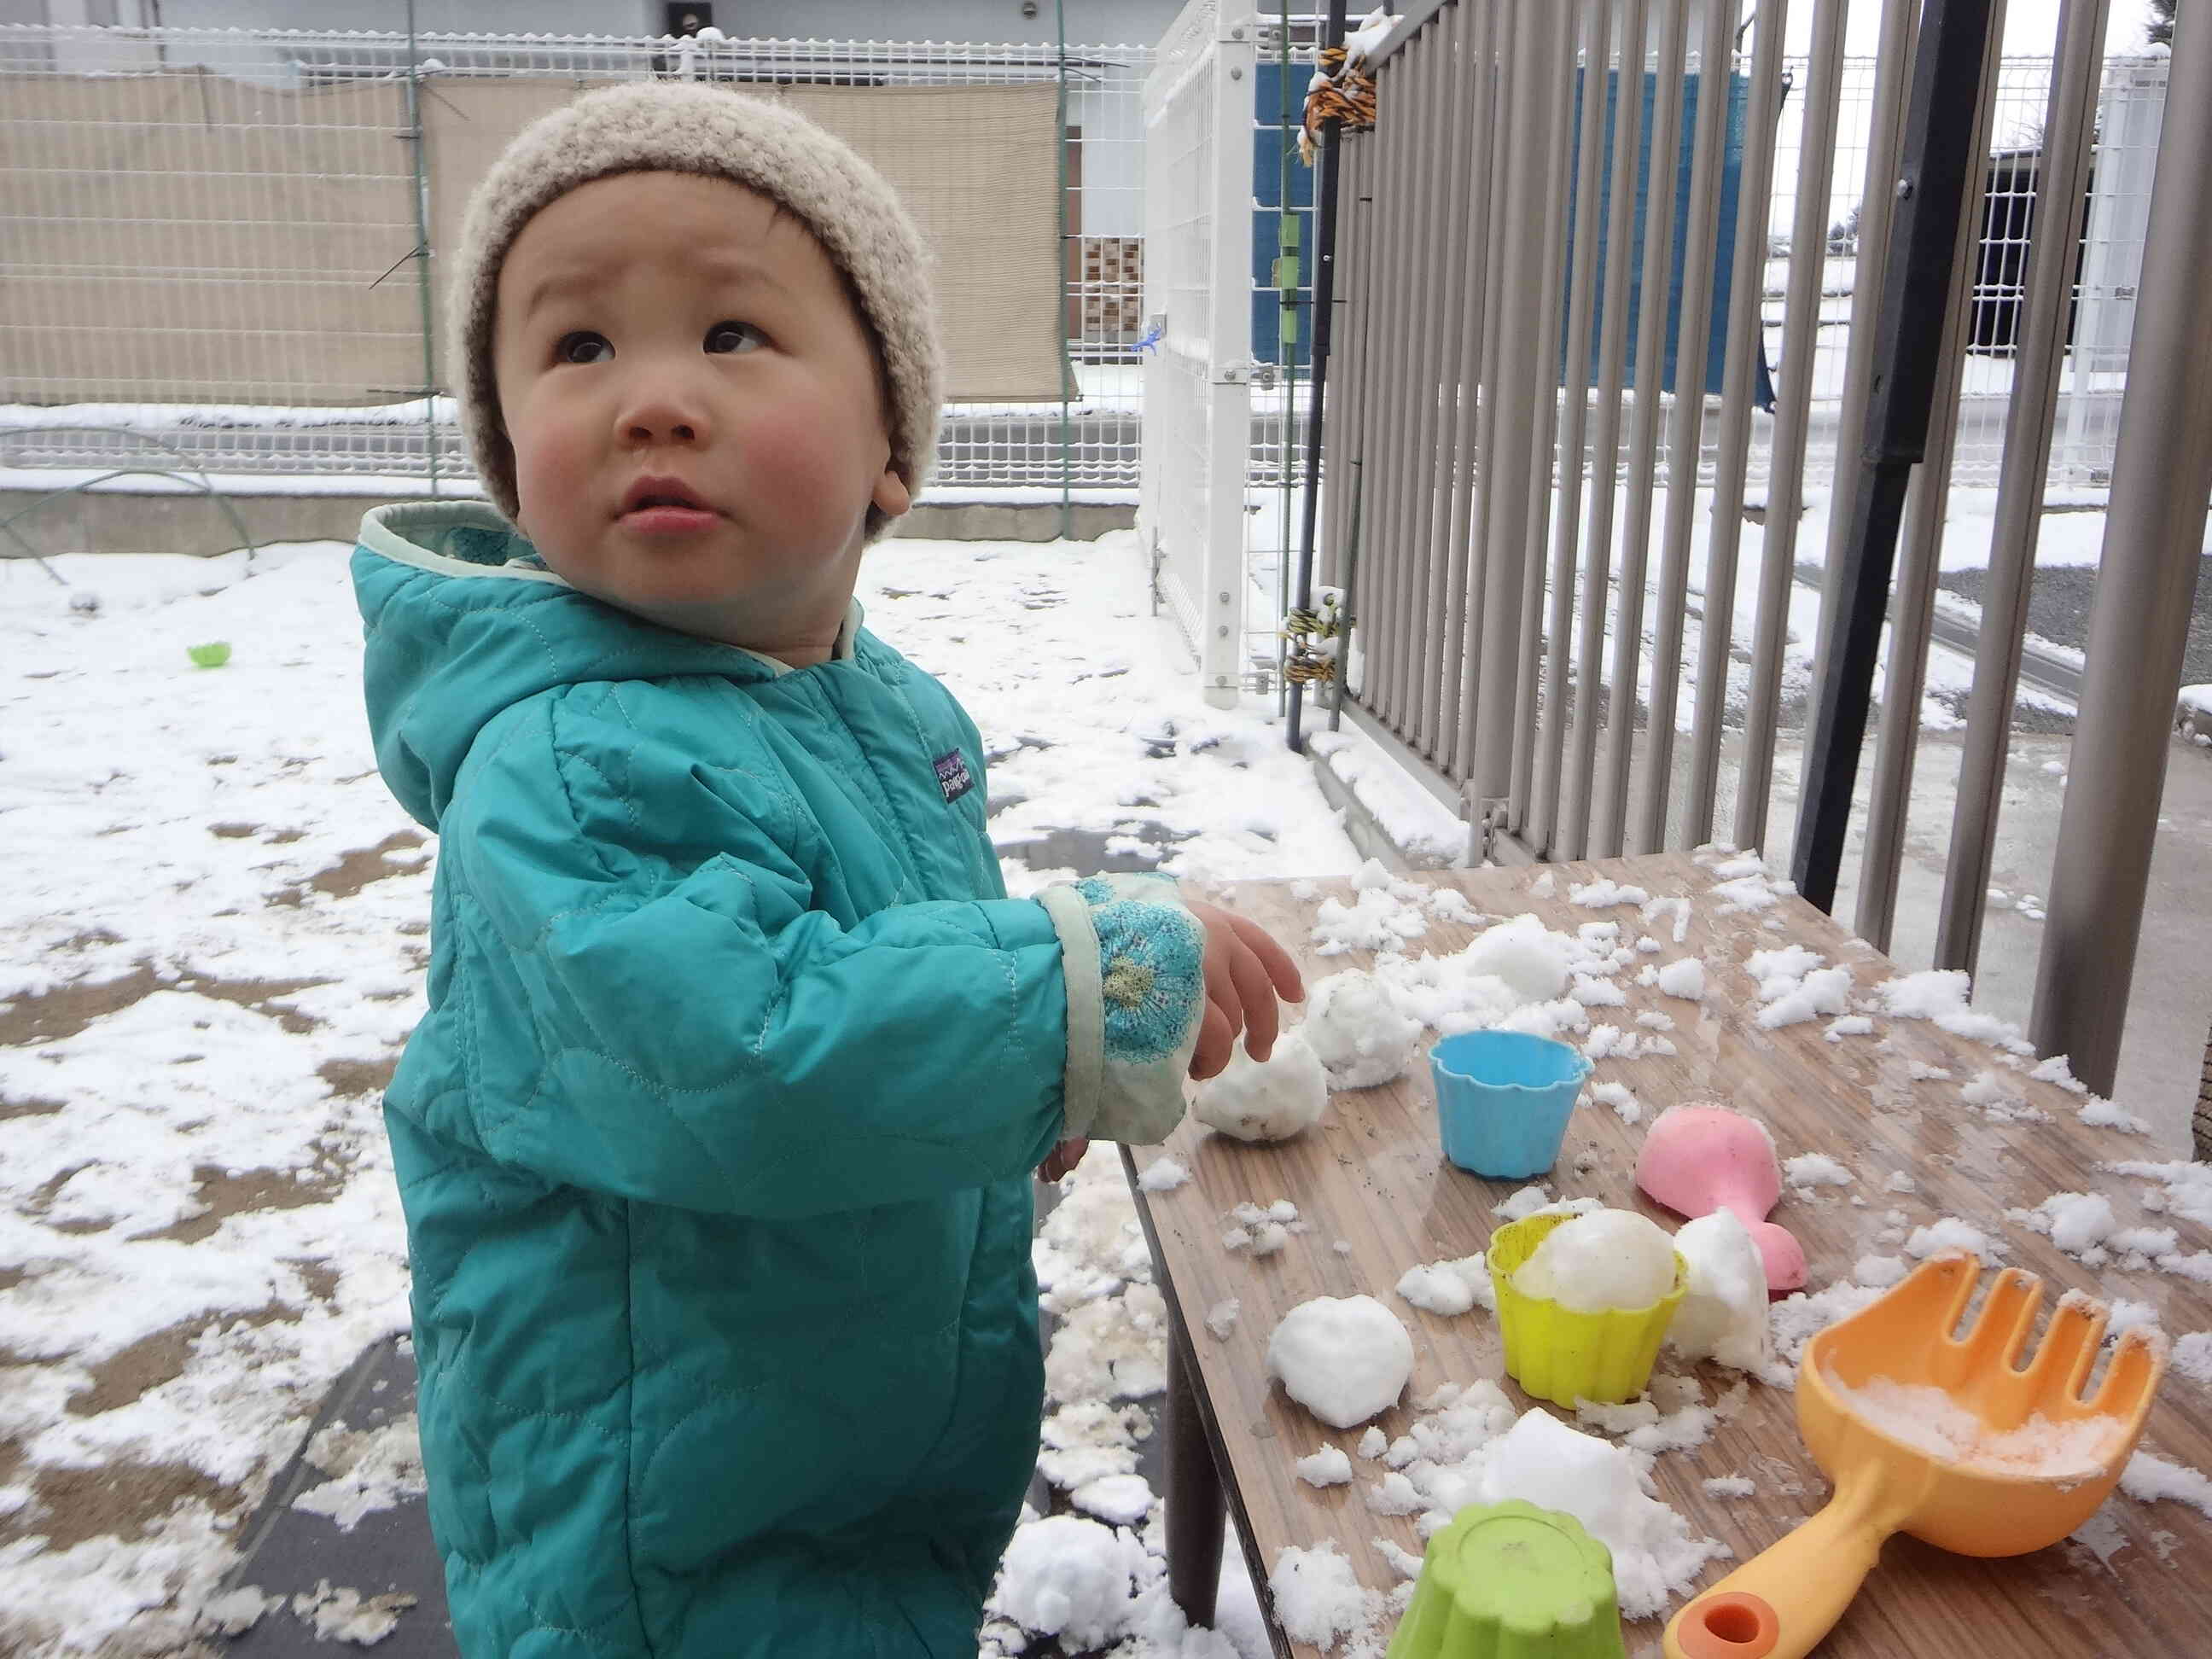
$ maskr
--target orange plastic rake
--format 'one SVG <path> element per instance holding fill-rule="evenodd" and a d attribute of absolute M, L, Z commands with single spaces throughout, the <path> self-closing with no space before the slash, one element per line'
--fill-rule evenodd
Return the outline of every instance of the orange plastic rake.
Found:
<path fill-rule="evenodd" d="M 2081 1399 L 2108 1320 L 2105 1306 L 2075 1292 L 2061 1297 L 2032 1363 L 2021 1366 L 2041 1306 L 2040 1280 L 2016 1267 L 1999 1273 L 1970 1330 L 1954 1337 L 1981 1276 L 1973 1256 L 1951 1252 L 1929 1259 L 1878 1302 L 1820 1333 L 1807 1344 L 1796 1389 L 1801 1434 L 1835 1490 L 1826 1508 L 1680 1611 L 1665 1632 L 1668 1659 L 1802 1659 L 1836 1625 L 1891 1534 L 1902 1530 L 1948 1551 L 1986 1558 L 2024 1553 L 2057 1543 L 2089 1517 L 2109 1494 L 2138 1440 L 2166 1359 L 2163 1340 L 2134 1328 L 2121 1336 L 2094 1397 Z M 1954 1461 L 1917 1448 L 1858 1414 L 1835 1389 L 1859 1389 L 1879 1380 L 1939 1389 L 1996 1434 L 2020 1429 L 2039 1413 L 2058 1436 L 2092 1420 L 2112 1425 L 2089 1456 L 2039 1471 L 2029 1464 Z"/>

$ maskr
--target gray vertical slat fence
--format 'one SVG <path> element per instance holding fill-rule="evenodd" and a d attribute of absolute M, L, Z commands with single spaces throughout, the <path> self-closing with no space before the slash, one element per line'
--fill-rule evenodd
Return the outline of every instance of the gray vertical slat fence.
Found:
<path fill-rule="evenodd" d="M 1638 853 L 1662 850 L 1672 787 L 1674 725 L 1688 599 L 1689 547 L 1698 477 L 1708 346 L 1713 299 L 1718 205 L 1725 154 L 1726 118 L 1731 100 L 1730 46 L 1734 9 L 1707 3 L 1699 53 L 1699 92 L 1692 165 L 1692 191 L 1686 228 L 1681 308 L 1675 353 L 1675 386 L 1668 434 L 1668 488 L 1645 762 L 1645 788 L 1638 806 L 1633 843 Z M 1714 510 L 1739 515 L 1740 502 L 1725 502 L 1716 494 Z M 1714 616 L 1709 625 L 1726 629 L 1728 618 Z"/>
<path fill-rule="evenodd" d="M 2082 225 L 2108 9 L 2107 0 L 2061 0 L 2058 61 L 2050 92 L 2028 252 L 2020 349 L 2008 410 L 1973 684 L 1970 696 L 1935 958 L 1937 966 L 1975 969 L 1992 866 L 2007 750 L 2028 619 L 2027 607 L 2057 410 L 2059 377 L 2073 302 L 2073 270 Z"/>
<path fill-rule="evenodd" d="M 1628 270 L 1642 122 L 1641 95 L 1630 95 L 1632 83 L 1640 82 L 1646 18 L 1644 0 L 1626 0 L 1622 17 L 1607 217 L 1606 270 L 1601 308 L 1597 430 L 1590 465 L 1593 480 L 1578 641 L 1572 773 L 1560 857 L 1577 860 L 1589 855 L 1603 673 L 1602 660 L 1611 565 L 1611 540 L 1618 495 L 1620 395 L 1626 357 Z"/>
<path fill-rule="evenodd" d="M 1577 219 L 1564 362 L 1563 420 L 1556 465 L 1559 487 L 1542 717 L 1540 764 L 1529 839 L 1540 850 L 1554 848 L 1559 839 L 1561 793 L 1571 706 L 1574 607 L 1589 393 L 1589 362 L 1595 312 L 1599 183 L 1605 158 L 1606 100 L 1602 91 L 1610 66 L 1612 0 L 1584 0 L 1581 34 L 1582 104 L 1575 196 Z"/>
<path fill-rule="evenodd" d="M 1693 847 L 1711 841 L 1716 817 L 1730 661 L 1735 637 L 1735 600 L 1751 437 L 1753 351 L 1759 346 L 1764 303 L 1746 302 L 1763 289 L 1768 236 L 1766 222 L 1748 206 L 1770 198 L 1775 144 L 1752 137 L 1773 134 L 1780 102 L 1783 46 L 1788 23 L 1788 0 L 1765 0 L 1758 8 L 1730 292 L 1733 298 L 1726 343 L 1711 527 L 1708 550 L 1688 793 L 1684 806 L 1682 840 Z M 1801 200 L 1801 217 L 1825 198 L 1825 188 Z M 1828 0 L 1828 11 L 1840 21 L 1840 0 Z M 1840 53 L 1840 37 L 1830 44 L 1832 63 Z"/>
<path fill-rule="evenodd" d="M 1616 599 L 1605 766 L 1597 806 L 1599 827 L 1591 855 L 1616 857 L 1624 852 L 1636 725 L 1658 440 L 1663 405 L 1660 391 L 1669 300 L 1685 46 L 1686 7 L 1671 3 L 1664 8 L 1658 45 L 1637 319 L 1637 340 L 1626 486 L 1628 496 Z M 1624 76 L 1624 97 L 1640 97 L 1639 76 Z"/>
<path fill-rule="evenodd" d="M 2106 1094 L 2113 1085 L 2143 912 L 2180 672 L 2212 486 L 2212 331 L 2205 328 L 2199 286 L 2212 264 L 2212 198 L 2203 180 L 2212 155 L 2212 16 L 2200 5 L 2179 13 L 2114 465 L 2102 562 L 2087 646 L 2083 687 L 2054 865 L 2031 1034 L 2041 1052 L 2069 1054 L 2076 1076 Z"/>
<path fill-rule="evenodd" d="M 1516 835 L 1526 831 L 1534 787 L 1540 697 L 1540 676 L 1545 656 L 1544 617 L 1554 477 L 1571 470 L 1559 465 L 1555 446 L 1561 399 L 1552 395 L 1554 343 L 1559 337 L 1564 305 L 1568 179 L 1574 118 L 1576 15 L 1572 4 L 1555 3 L 1548 13 L 1549 34 L 1545 42 L 1551 127 L 1546 163 L 1540 288 L 1542 310 L 1530 346 L 1537 391 L 1531 390 L 1537 420 L 1529 450 L 1527 488 L 1530 506 L 1523 558 L 1521 633 L 1508 826 Z"/>
<path fill-rule="evenodd" d="M 1456 206 L 1458 270 L 1462 278 L 1446 352 L 1455 372 L 1450 441 L 1454 456 L 1453 488 L 1445 520 L 1450 556 L 1446 574 L 1446 615 L 1436 675 L 1438 697 L 1450 714 L 1440 730 L 1436 756 L 1456 755 L 1462 713 L 1458 672 L 1470 633 L 1469 564 L 1474 505 L 1479 487 L 1476 468 L 1476 400 L 1480 373 L 1491 157 L 1489 78 L 1484 70 L 1492 40 L 1492 15 L 1486 9 L 1462 22 L 1455 83 L 1467 121 L 1467 198 Z"/>
<path fill-rule="evenodd" d="M 1483 146 L 1482 195 L 1477 216 L 1477 254 L 1469 263 L 1468 277 L 1477 284 L 1471 313 L 1476 322 L 1476 343 L 1470 360 L 1480 367 L 1468 390 L 1474 403 L 1475 441 L 1468 461 L 1473 485 L 1466 502 L 1469 554 L 1466 570 L 1464 629 L 1456 672 L 1449 675 L 1459 719 L 1445 768 L 1460 784 L 1462 803 L 1468 803 L 1478 710 L 1479 665 L 1488 623 L 1487 519 L 1497 475 L 1491 463 L 1496 451 L 1500 338 L 1496 310 L 1504 285 L 1504 242 L 1498 229 L 1506 189 L 1506 169 L 1512 134 L 1504 61 L 1505 15 L 1500 6 L 1482 7 L 1483 29 L 1476 64 L 1478 103 L 1477 128 Z"/>
<path fill-rule="evenodd" d="M 1457 549 L 1451 545 L 1450 519 L 1463 450 L 1455 442 L 1457 354 L 1445 336 L 1456 332 L 1463 319 L 1445 283 L 1431 281 L 1424 287 L 1422 339 L 1445 342 L 1444 349 L 1426 353 L 1419 446 L 1428 481 L 1422 532 L 1425 577 L 1418 597 L 1420 641 L 1417 687 L 1407 736 L 1418 751 L 1433 753 L 1452 716 L 1440 690 L 1448 659 L 1442 620 Z M 1437 198 L 1424 209 L 1424 234 L 1437 249 L 1427 269 L 1447 265 L 1450 250 L 1456 246 L 1471 163 L 1471 118 L 1461 90 L 1459 64 L 1468 19 L 1462 6 L 1440 11 L 1429 54 L 1437 85 L 1437 106 L 1431 119 Z"/>
<path fill-rule="evenodd" d="M 1717 244 L 1737 46 L 1732 10 L 1709 9 L 1695 47 L 1702 95 L 1690 142 L 1679 326 L 1668 328 L 1687 50 L 1686 6 L 1604 0 L 1425 0 L 1395 32 L 1380 61 L 1381 128 L 1347 146 L 1356 250 L 1343 258 L 1346 393 L 1329 420 L 1330 459 L 1362 464 L 1361 568 L 1353 582 L 1364 670 L 1353 710 L 1455 791 L 1481 849 L 1568 860 L 1704 841 L 1722 811 L 1743 509 L 1756 429 L 1748 399 L 1760 338 L 1786 0 L 1757 7 L 1734 241 Z M 2094 1084 L 2120 1020 L 2113 995 L 2054 979 L 2057 963 L 2088 962 L 2124 994 L 2155 800 L 2085 801 L 2082 754 L 2119 755 L 2154 773 L 2179 662 L 2179 585 L 2212 489 L 2212 412 L 2175 367 L 2205 345 L 2185 302 L 2154 301 L 2152 283 L 2212 264 L 2212 211 L 2184 180 L 2212 154 L 2212 125 L 2195 108 L 2160 143 L 2157 258 L 2148 256 L 2134 351 L 2165 354 L 2155 384 L 2129 383 L 2120 454 L 2143 495 L 2123 513 L 2116 474 L 2106 586 L 2101 590 L 2063 836 L 2115 840 L 2106 857 L 2071 875 L 2063 851 L 2038 995 L 2038 1042 L 2077 1048 L 2077 1072 Z M 2045 210 L 2036 215 L 1956 842 L 1941 957 L 1970 956 L 1980 918 L 2069 308 L 2108 0 L 2064 0 L 2060 70 L 2046 109 Z M 1803 110 L 1734 823 L 1737 846 L 1761 847 L 1775 783 L 1840 102 L 1846 0 L 1810 0 L 1812 47 Z M 1856 919 L 1863 933 L 1886 944 L 1896 906 L 1982 220 L 1978 179 L 1958 230 L 1962 254 L 1947 302 L 1930 447 L 1909 495 Z M 1838 444 L 1855 453 L 1863 429 L 1917 7 L 1885 0 Z M 1712 306 L 1723 258 L 1730 278 L 1697 661 L 1687 662 Z M 2212 43 L 2177 54 L 2170 108 L 2212 94 Z M 1994 33 L 1978 87 L 1977 143 L 1987 150 L 1999 58 Z M 1828 559 L 1850 523 L 1856 471 L 1843 468 L 1831 507 Z M 1649 721 L 1638 738 L 1646 600 L 1653 605 Z M 1648 135 L 1643 102 L 1648 24 L 1660 37 Z M 1327 520 L 1340 540 L 1356 530 L 1341 488 Z M 1684 678 L 1694 686 L 1685 757 L 1676 728 Z M 1659 386 L 1671 333 L 1680 392 Z M 1653 517 L 1663 433 L 1666 505 Z"/>
<path fill-rule="evenodd" d="M 1765 845 L 1781 703 L 1782 669 L 1801 507 L 1813 361 L 1826 240 L 1826 218 L 1840 82 L 1846 0 L 1816 0 L 1800 179 L 1785 305 L 1781 374 L 1755 619 L 1751 680 L 1734 833 L 1735 845 L 1755 849 Z M 1887 0 L 1878 50 L 1875 111 L 1862 195 L 1859 268 L 1876 269 L 1885 254 L 1908 71 L 1913 0 Z M 1863 432 L 1880 284 L 1855 284 L 1844 394 L 1838 417 L 1838 454 L 1856 454 Z M 1825 563 L 1836 568 L 1858 470 L 1838 468 Z"/>
<path fill-rule="evenodd" d="M 1482 459 L 1487 489 L 1484 522 L 1484 617 L 1480 637 L 1472 764 L 1465 784 L 1473 809 L 1504 798 L 1510 787 L 1525 541 L 1530 503 L 1526 486 L 1534 424 L 1536 340 L 1534 314 L 1540 308 L 1543 248 L 1531 228 L 1544 218 L 1540 195 L 1547 175 L 1545 163 L 1544 33 L 1535 15 L 1540 0 L 1512 0 L 1499 9 L 1509 21 L 1510 52 L 1499 54 L 1500 101 L 1509 111 L 1510 142 L 1503 145 L 1508 185 L 1502 213 L 1494 214 L 1494 236 L 1503 250 L 1503 281 L 1490 306 L 1498 333 L 1495 440 Z"/>

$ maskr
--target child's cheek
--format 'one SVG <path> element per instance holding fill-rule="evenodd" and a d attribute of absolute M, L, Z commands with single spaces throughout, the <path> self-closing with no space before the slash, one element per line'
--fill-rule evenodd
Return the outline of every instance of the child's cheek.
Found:
<path fill-rule="evenodd" d="M 574 434 L 564 432 L 557 424 L 535 421 L 520 425 L 511 434 L 515 449 L 517 487 L 525 512 L 537 516 L 553 512 L 566 515 L 578 504 L 590 475 L 583 445 Z"/>
<path fill-rule="evenodd" d="M 834 515 L 839 491 L 848 484 L 849 468 L 844 465 L 844 450 L 851 441 L 830 411 L 785 406 L 785 418 L 757 422 L 747 446 L 748 475 L 769 495 L 785 519 Z"/>

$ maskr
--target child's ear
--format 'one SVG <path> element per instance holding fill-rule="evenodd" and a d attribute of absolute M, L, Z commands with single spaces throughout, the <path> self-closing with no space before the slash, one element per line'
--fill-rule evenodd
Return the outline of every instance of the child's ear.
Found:
<path fill-rule="evenodd" d="M 888 518 L 897 518 L 908 512 L 911 505 L 911 493 L 904 479 L 893 469 L 886 467 L 877 482 L 872 495 L 872 505 Z"/>

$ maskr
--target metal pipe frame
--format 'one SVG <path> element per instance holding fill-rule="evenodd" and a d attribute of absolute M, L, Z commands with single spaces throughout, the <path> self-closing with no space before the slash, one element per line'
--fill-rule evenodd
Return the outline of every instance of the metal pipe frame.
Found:
<path fill-rule="evenodd" d="M 2169 87 L 2153 191 L 2113 470 L 2106 538 L 2087 647 L 2082 694 L 2057 847 L 2031 1034 L 2040 1052 L 2069 1054 L 2075 1074 L 2099 1093 L 2112 1093 L 2147 891 L 2182 664 L 2212 486 L 2212 337 L 2201 315 L 2201 281 L 2212 265 L 2212 196 L 2202 183 L 2212 158 L 2212 19 L 2200 5 L 2182 10 L 2173 33 Z"/>
<path fill-rule="evenodd" d="M 1595 856 L 1619 856 L 1625 848 L 1629 788 L 1634 750 L 1637 696 L 1659 426 L 1664 398 L 1661 386 L 1669 307 L 1673 231 L 1685 62 L 1686 8 L 1677 3 L 1664 9 L 1656 64 L 1650 183 L 1647 186 L 1627 484 L 1629 505 L 1625 521 L 1615 613 L 1607 727 L 1607 786 L 1598 820 Z"/>
<path fill-rule="evenodd" d="M 1671 792 L 1674 731 L 1687 607 L 1689 544 L 1697 494 L 1717 254 L 1717 224 L 1725 146 L 1726 118 L 1733 99 L 1733 9 L 1708 0 L 1699 55 L 1700 99 L 1697 113 L 1683 266 L 1682 303 L 1675 353 L 1674 390 L 1668 428 L 1667 496 L 1653 656 L 1653 679 L 1642 796 L 1633 839 L 1639 853 L 1662 849 Z M 1708 611 L 1706 626 L 1729 624 Z"/>
<path fill-rule="evenodd" d="M 1359 410 L 1362 381 L 1358 343 L 1368 313 L 1362 263 L 1369 240 L 1363 203 L 1363 167 L 1368 140 L 1340 131 L 1334 140 L 1339 209 L 1332 301 L 1336 394 L 1326 405 L 1324 414 L 1322 502 L 1326 518 L 1318 552 L 1319 579 L 1324 586 L 1343 588 L 1344 551 L 1349 534 L 1348 462 L 1359 459 Z M 1341 685 L 1349 664 L 1338 661 L 1338 684 Z"/>
<path fill-rule="evenodd" d="M 1722 404 L 1693 719 L 1691 773 L 1681 824 L 1683 843 L 1694 847 L 1711 841 L 1716 817 L 1720 760 L 1735 627 L 1735 603 L 1752 421 L 1753 354 L 1760 335 L 1768 233 L 1766 217 L 1747 206 L 1771 199 L 1788 0 L 1764 0 L 1758 9 L 1731 282 L 1731 306 L 1723 363 Z"/>
<path fill-rule="evenodd" d="M 1815 685 L 1790 868 L 1801 896 L 1820 910 L 1832 910 L 1845 848 L 1905 508 L 1914 470 L 1926 459 L 1945 330 L 1968 222 L 1980 200 L 1988 167 L 1978 128 L 1992 43 L 1992 0 L 1928 0 L 1914 66 L 1911 100 L 1896 189 L 1899 210 L 1885 266 L 1875 369 L 1850 528 L 1843 543 L 1842 604 L 1827 619 L 1827 670 Z"/>
<path fill-rule="evenodd" d="M 1878 267 L 1886 259 L 1893 206 L 1892 187 L 1898 173 L 1921 9 L 1915 0 L 1888 0 L 1879 40 L 1874 105 L 1856 257 L 1860 269 Z M 1853 515 L 1859 480 L 1856 468 L 1846 464 L 1862 447 L 1875 366 L 1873 350 L 1879 318 L 1879 284 L 1855 283 L 1844 386 L 1839 410 L 1836 471 L 1819 607 L 1814 636 L 1813 682 L 1818 685 L 1825 678 L 1827 621 L 1839 601 L 1844 543 Z"/>
<path fill-rule="evenodd" d="M 1626 353 L 1628 269 L 1641 125 L 1645 0 L 1624 0 L 1607 203 L 1607 259 L 1601 311 L 1597 429 L 1591 461 L 1592 490 L 1577 653 L 1572 780 L 1568 793 L 1560 854 L 1568 861 L 1585 858 L 1590 840 L 1612 533 L 1618 487 L 1621 385 Z"/>
<path fill-rule="evenodd" d="M 1782 362 L 1753 631 L 1753 659 L 1733 836 L 1738 848 L 1759 848 L 1766 839 L 1802 483 L 1813 362 L 1820 303 L 1847 0 L 1815 0 L 1812 21 L 1814 51 L 1809 70 L 1789 277 L 1786 287 Z M 1883 258 L 1901 125 L 1912 0 L 1890 0 L 1884 15 L 1876 86 L 1893 90 L 1890 103 L 1878 101 L 1861 209 L 1860 267 L 1873 270 Z M 1878 284 L 1862 283 L 1854 295 L 1838 458 L 1855 453 L 1862 433 L 1879 301 Z M 1838 465 L 1831 511 L 1844 517 L 1856 479 L 1856 469 Z M 1826 556 L 1833 565 L 1843 527 L 1832 522 Z"/>
<path fill-rule="evenodd" d="M 1551 614 L 1547 633 L 1548 676 L 1542 700 L 1540 761 L 1528 838 L 1547 854 L 1557 841 L 1569 709 L 1571 645 L 1590 384 L 1589 360 L 1595 311 L 1599 191 L 1604 161 L 1607 82 L 1611 42 L 1612 0 L 1585 0 L 1582 36 L 1582 105 L 1575 196 L 1575 234 L 1563 377 L 1564 423 L 1559 448 L 1557 528 L 1551 579 Z"/>
<path fill-rule="evenodd" d="M 1529 509 L 1523 564 L 1519 668 L 1510 792 L 1510 828 L 1517 835 L 1528 824 L 1533 787 L 1540 706 L 1540 670 L 1545 659 L 1544 604 L 1547 588 L 1547 555 L 1551 538 L 1559 398 L 1554 377 L 1564 301 L 1568 173 L 1573 119 L 1575 14 L 1571 4 L 1555 3 L 1549 15 L 1551 34 L 1545 50 L 1552 106 L 1544 195 L 1546 211 L 1541 239 L 1540 319 L 1530 347 L 1534 359 L 1529 391 L 1536 420 L 1528 459 L 1527 490 Z"/>
<path fill-rule="evenodd" d="M 2022 311 L 2023 330 L 2008 408 L 1990 553 L 1935 952 L 1935 965 L 1975 972 L 1990 878 L 2006 759 L 2027 622 L 2027 607 L 2074 287 L 2074 262 L 2081 230 L 2100 78 L 2109 0 L 2061 0 L 2057 36 L 2058 61 L 2049 95 Z"/>

